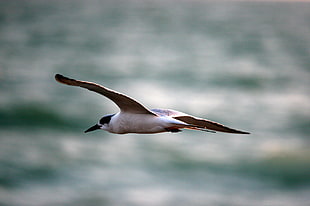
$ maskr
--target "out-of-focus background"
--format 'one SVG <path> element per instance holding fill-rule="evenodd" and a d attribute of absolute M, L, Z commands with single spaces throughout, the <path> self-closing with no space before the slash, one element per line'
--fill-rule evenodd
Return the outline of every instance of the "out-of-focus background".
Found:
<path fill-rule="evenodd" d="M 66 206 L 133 205 L 137 206 L 170 205 L 273 206 L 305 206 L 310 204 L 310 107 L 309 103 L 310 57 L 310 3 L 293 1 L 283 2 L 210 1 L 136 0 L 122 1 L 78 0 L 32 0 L 22 1 L 0 1 L 0 206 L 47 206 L 62 205 Z M 250 131 L 252 135 L 215 134 L 191 131 L 174 134 L 166 133 L 154 135 L 115 135 L 102 131 L 84 134 L 84 130 L 96 123 L 102 115 L 118 112 L 117 108 L 110 100 L 85 90 L 58 84 L 54 79 L 55 72 L 74 78 L 96 82 L 134 97 L 150 108 L 170 108 L 213 120 L 241 130 Z"/>

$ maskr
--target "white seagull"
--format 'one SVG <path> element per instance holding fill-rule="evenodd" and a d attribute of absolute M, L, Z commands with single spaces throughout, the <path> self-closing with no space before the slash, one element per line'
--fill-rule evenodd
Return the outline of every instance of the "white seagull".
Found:
<path fill-rule="evenodd" d="M 120 93 L 107 88 L 96 83 L 72 79 L 56 73 L 55 78 L 60 83 L 72 86 L 78 86 L 100 94 L 110 99 L 120 108 L 120 112 L 104 116 L 100 119 L 98 123 L 86 130 L 85 133 L 99 129 L 105 130 L 111 133 L 121 134 L 132 133 L 137 133 L 146 134 L 166 132 L 179 132 L 183 129 L 188 129 L 212 132 L 218 131 L 221 132 L 241 134 L 249 134 L 251 133 L 229 128 L 219 123 L 204 119 L 199 118 L 177 111 L 169 109 L 154 109 L 150 110 L 132 98 Z"/>

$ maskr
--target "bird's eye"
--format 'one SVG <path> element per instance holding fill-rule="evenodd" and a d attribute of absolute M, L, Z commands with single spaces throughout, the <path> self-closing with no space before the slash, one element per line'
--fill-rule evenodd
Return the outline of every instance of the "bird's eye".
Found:
<path fill-rule="evenodd" d="M 102 117 L 99 122 L 101 125 L 108 124 L 110 121 L 113 115 L 107 115 L 103 117 Z"/>

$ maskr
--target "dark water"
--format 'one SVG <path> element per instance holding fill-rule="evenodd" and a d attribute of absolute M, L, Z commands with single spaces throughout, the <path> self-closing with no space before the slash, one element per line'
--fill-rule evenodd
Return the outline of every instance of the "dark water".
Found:
<path fill-rule="evenodd" d="M 30 1 L 0 1 L 0 14 L 0 205 L 10 206 L 101 205 L 232 205 L 240 206 L 281 205 L 310 205 L 310 152 L 309 148 L 310 118 L 309 90 L 310 70 L 310 3 L 242 2 L 166 1 L 97 1 L 93 0 L 83 1 L 45 1 L 34 0 Z M 117 108 L 108 100 L 85 90 L 59 85 L 54 79 L 55 72 L 79 79 L 94 81 L 134 97 L 150 108 L 172 108 L 219 122 L 238 129 L 250 131 L 251 135 L 214 134 L 190 131 L 174 134 L 140 135 L 113 135 L 103 131 L 85 134 L 84 130 L 95 123 L 103 115 L 116 112 Z"/>

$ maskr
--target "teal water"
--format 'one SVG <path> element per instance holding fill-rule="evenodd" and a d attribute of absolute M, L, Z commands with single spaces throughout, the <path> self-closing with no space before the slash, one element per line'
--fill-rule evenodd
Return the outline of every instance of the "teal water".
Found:
<path fill-rule="evenodd" d="M 310 71 L 310 3 L 245 2 L 163 1 L 101 1 L 97 0 L 79 1 L 42 1 L 36 0 L 20 1 L 14 0 L 0 2 L 0 205 L 11 206 L 46 206 L 63 205 L 67 206 L 118 205 L 169 205 L 268 206 L 289 205 L 305 206 L 310 204 L 310 151 L 309 147 L 310 119 L 309 89 Z M 60 73 L 74 78 L 96 82 L 134 97 L 150 108 L 170 108 L 213 120 L 241 130 L 250 131 L 251 135 L 214 134 L 190 131 L 174 134 L 140 135 L 115 135 L 102 131 L 84 134 L 84 130 L 98 121 L 101 116 L 117 112 L 117 107 L 107 99 L 82 89 L 60 85 L 54 79 L 54 73 Z"/>

